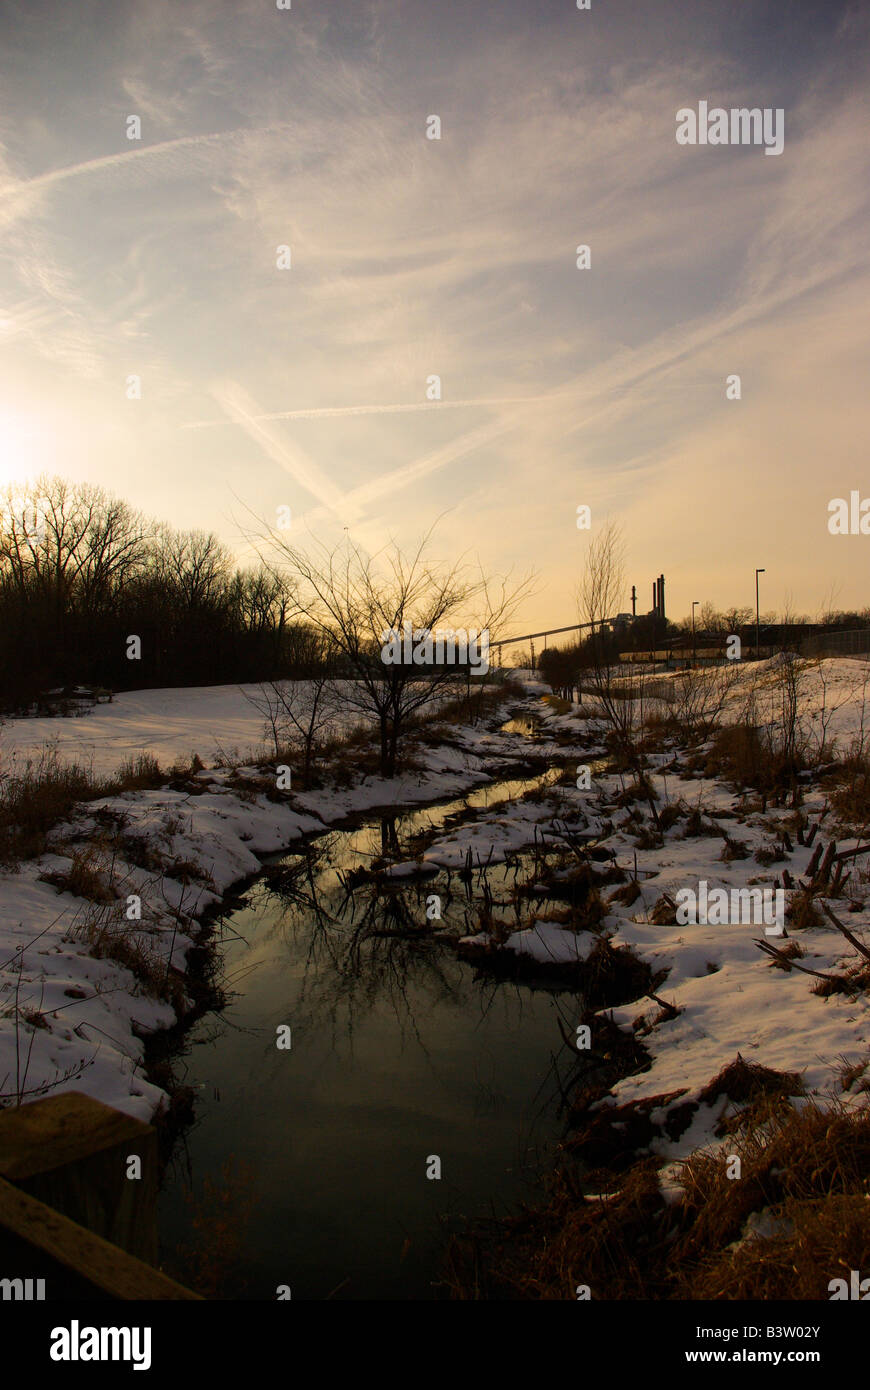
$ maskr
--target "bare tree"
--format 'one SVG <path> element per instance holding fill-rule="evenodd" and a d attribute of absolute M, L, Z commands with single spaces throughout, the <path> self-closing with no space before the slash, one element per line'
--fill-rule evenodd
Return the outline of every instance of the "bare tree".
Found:
<path fill-rule="evenodd" d="M 723 625 L 721 630 L 731 634 L 739 634 L 741 630 L 754 621 L 754 610 L 749 606 L 731 606 L 721 616 Z"/>
<path fill-rule="evenodd" d="M 619 612 L 625 588 L 624 571 L 624 544 L 620 528 L 613 522 L 607 522 L 590 542 L 585 569 L 576 593 L 582 621 L 590 624 L 590 636 L 586 643 L 591 659 L 590 675 L 593 693 L 612 732 L 618 754 L 634 774 L 639 788 L 644 795 L 657 828 L 659 824 L 653 788 L 647 779 L 644 762 L 638 746 L 638 737 L 644 718 L 645 680 L 643 672 L 622 673 L 614 663 L 608 621 Z"/>
<path fill-rule="evenodd" d="M 718 724 L 722 713 L 741 678 L 740 662 L 726 660 L 724 665 L 681 672 L 670 683 L 670 714 L 684 735 L 691 740 L 706 738 Z"/>
<path fill-rule="evenodd" d="M 768 728 L 768 736 L 772 750 L 778 753 L 782 761 L 783 771 L 790 777 L 795 805 L 797 795 L 796 776 L 803 762 L 806 750 L 807 737 L 800 711 L 805 685 L 807 664 L 792 652 L 784 651 L 780 655 L 776 681 L 776 690 L 779 706 L 779 733 L 775 732 L 776 722 L 772 720 Z"/>
<path fill-rule="evenodd" d="M 125 503 L 88 484 L 70 484 L 66 479 L 41 476 L 31 485 L 8 487 L 3 494 L 0 527 L 0 560 L 20 591 L 31 589 L 51 598 L 58 607 L 74 602 L 85 611 L 91 611 L 95 604 L 145 562 L 147 533 L 143 518 Z"/>
<path fill-rule="evenodd" d="M 301 761 L 302 783 L 306 789 L 311 785 L 313 760 L 322 746 L 323 736 L 332 725 L 341 705 L 341 698 L 333 673 L 336 654 L 332 638 L 318 632 L 313 635 L 318 648 L 318 662 L 312 666 L 312 675 L 300 680 L 277 680 L 260 684 L 255 694 L 244 692 L 247 700 L 264 715 L 264 732 L 272 741 L 276 760 L 286 755 Z M 314 661 L 313 648 L 309 658 Z"/>
<path fill-rule="evenodd" d="M 225 591 L 229 578 L 229 552 L 214 533 L 204 533 L 200 531 L 181 532 L 165 526 L 160 528 L 160 545 L 156 558 L 158 572 L 171 589 L 175 603 L 180 607 L 188 610 L 206 606 L 214 601 Z"/>
<path fill-rule="evenodd" d="M 717 634 L 724 629 L 725 618 L 710 600 L 703 602 L 698 615 L 698 626 L 701 631 L 712 634 Z M 685 627 L 691 631 L 691 619 L 685 619 Z"/>
<path fill-rule="evenodd" d="M 322 735 L 330 725 L 338 707 L 337 695 L 334 682 L 328 676 L 322 675 L 305 681 L 287 680 L 262 683 L 255 694 L 245 693 L 245 697 L 265 716 L 264 732 L 271 738 L 276 759 L 286 756 L 297 756 L 302 762 L 302 784 L 305 789 L 311 785 L 313 760 L 321 745 Z"/>
<path fill-rule="evenodd" d="M 463 617 L 480 602 L 487 608 L 487 583 L 461 561 L 447 565 L 431 562 L 426 553 L 431 531 L 409 556 L 393 542 L 374 558 L 349 538 L 339 547 L 317 546 L 313 556 L 271 535 L 271 544 L 279 562 L 287 565 L 298 582 L 297 605 L 307 621 L 334 645 L 343 674 L 348 678 L 343 690 L 344 704 L 376 723 L 380 742 L 380 769 L 383 776 L 394 776 L 400 744 L 417 713 L 443 699 L 448 689 L 457 690 L 465 673 L 464 667 L 420 661 L 417 638 L 441 631 L 452 632 Z M 389 634 L 411 634 L 413 657 L 397 660 L 387 649 Z"/>

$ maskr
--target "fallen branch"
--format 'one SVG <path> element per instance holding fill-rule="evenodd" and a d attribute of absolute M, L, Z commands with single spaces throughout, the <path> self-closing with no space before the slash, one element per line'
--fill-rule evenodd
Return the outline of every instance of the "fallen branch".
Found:
<path fill-rule="evenodd" d="M 830 909 L 826 903 L 822 902 L 822 908 L 830 920 L 862 956 L 870 961 L 870 950 L 851 932 L 844 926 Z"/>
<path fill-rule="evenodd" d="M 794 969 L 827 981 L 850 988 L 850 983 L 844 977 L 814 970 L 797 964 L 792 958 L 787 956 L 783 951 L 775 947 L 771 943 L 757 939 L 755 944 L 764 952 L 773 958 L 779 966 L 787 971 Z"/>
<path fill-rule="evenodd" d="M 870 851 L 870 844 L 866 844 L 852 849 L 839 852 L 833 857 L 835 863 L 839 863 L 845 860 L 866 852 Z"/>
<path fill-rule="evenodd" d="M 664 1012 L 666 1019 L 677 1018 L 681 1012 L 679 1008 L 672 1004 L 668 1003 L 652 992 L 648 990 L 646 997 L 652 1000 L 661 1007 Z"/>

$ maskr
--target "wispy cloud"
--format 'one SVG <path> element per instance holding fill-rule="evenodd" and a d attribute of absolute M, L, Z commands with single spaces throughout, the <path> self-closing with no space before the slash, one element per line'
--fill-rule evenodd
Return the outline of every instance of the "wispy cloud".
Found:
<path fill-rule="evenodd" d="M 319 407 L 261 414 L 251 418 L 259 422 L 338 418 L 347 416 L 411 413 L 463 409 L 471 407 L 480 408 L 498 407 L 548 399 L 547 395 L 483 398 L 463 400 L 429 401 L 410 403 L 357 405 L 344 407 Z M 211 428 L 226 423 L 220 420 L 207 420 L 186 423 L 182 428 L 191 429 Z"/>
<path fill-rule="evenodd" d="M 87 465 L 111 485 L 121 457 L 137 503 L 189 524 L 222 526 L 241 474 L 252 509 L 264 515 L 286 500 L 302 525 L 363 535 L 417 534 L 440 512 L 448 549 L 482 545 L 496 566 L 531 550 L 545 556 L 557 604 L 569 602 L 580 551 L 573 511 L 582 500 L 623 517 L 638 566 L 677 567 L 690 546 L 648 510 L 665 498 L 687 528 L 681 487 L 698 507 L 725 513 L 727 477 L 765 445 L 754 472 L 742 473 L 744 527 L 769 503 L 765 470 L 786 468 L 788 497 L 806 498 L 818 467 L 809 443 L 825 428 L 828 455 L 852 468 L 852 441 L 870 421 L 858 398 L 842 409 L 849 370 L 838 343 L 858 362 L 867 352 L 868 100 L 856 57 L 868 51 L 868 24 L 817 20 L 810 45 L 802 6 L 793 21 L 802 70 L 790 73 L 740 16 L 726 30 L 713 0 L 680 9 L 681 47 L 676 53 L 660 13 L 605 11 L 591 25 L 566 6 L 544 7 L 533 23 L 527 6 L 506 0 L 497 25 L 470 25 L 464 8 L 385 0 L 332 10 L 191 1 L 181 21 L 174 0 L 139 6 L 119 1 L 113 34 L 95 28 L 95 54 L 49 65 L 62 108 L 74 113 L 66 132 L 12 71 L 15 124 L 0 116 L 0 219 L 7 227 L 0 291 L 8 370 L 35 410 L 45 391 L 69 400 L 70 435 L 109 433 L 112 455 L 90 450 Z M 786 105 L 786 152 L 773 161 L 752 150 L 681 149 L 674 140 L 675 110 L 701 96 L 730 105 Z M 147 387 L 140 411 L 123 407 L 124 372 L 141 371 Z M 125 148 L 124 116 L 140 112 L 152 142 Z M 734 539 L 722 538 L 722 574 L 743 572 Z M 726 373 L 743 373 L 743 402 L 725 405 Z M 443 140 L 425 140 L 428 113 L 442 115 Z M 810 503 L 799 500 L 792 528 L 812 527 Z M 276 246 L 292 244 L 293 270 L 276 268 Z M 592 270 L 577 271 L 575 247 L 592 246 Z M 429 375 L 442 377 L 443 400 L 424 398 Z M 726 438 L 736 461 L 721 462 Z M 93 388 L 85 407 L 77 383 Z"/>
<path fill-rule="evenodd" d="M 281 133 L 283 126 L 273 126 L 253 129 L 243 128 L 227 131 L 190 135 L 152 144 L 140 145 L 132 142 L 129 148 L 93 158 L 24 179 L 15 179 L 8 176 L 0 187 L 0 196 L 4 201 L 11 200 L 13 213 L 16 199 L 28 200 L 35 194 L 71 180 L 133 167 L 141 161 L 149 162 L 155 159 L 177 161 L 178 157 L 198 150 L 211 149 L 221 150 L 234 141 L 248 140 Z M 182 171 L 190 166 L 184 163 L 179 166 Z"/>

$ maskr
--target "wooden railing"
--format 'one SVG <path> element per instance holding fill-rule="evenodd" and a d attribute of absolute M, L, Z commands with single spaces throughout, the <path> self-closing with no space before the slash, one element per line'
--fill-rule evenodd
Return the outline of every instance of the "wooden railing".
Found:
<path fill-rule="evenodd" d="M 79 1093 L 67 1092 L 0 1113 L 0 1280 L 45 1279 L 45 1298 L 146 1299 L 198 1299 L 196 1295 L 156 1269 L 157 1136 L 153 1127 Z"/>

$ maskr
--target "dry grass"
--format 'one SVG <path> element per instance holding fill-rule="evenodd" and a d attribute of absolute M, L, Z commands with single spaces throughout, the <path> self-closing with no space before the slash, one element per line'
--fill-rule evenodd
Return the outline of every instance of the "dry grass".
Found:
<path fill-rule="evenodd" d="M 571 712 L 573 707 L 570 701 L 560 696 L 553 694 L 549 694 L 542 697 L 542 702 L 546 704 L 556 715 L 563 715 Z"/>
<path fill-rule="evenodd" d="M 796 930 L 824 925 L 825 920 L 814 901 L 814 896 L 811 890 L 801 888 L 796 890 L 791 894 L 785 914 L 787 923 Z"/>
<path fill-rule="evenodd" d="M 76 805 L 138 789 L 162 786 L 166 779 L 156 760 L 146 753 L 130 759 L 111 777 L 101 777 L 94 773 L 93 768 L 74 762 L 62 763 L 56 748 L 46 748 L 38 759 L 28 761 L 21 770 L 6 777 L 0 785 L 0 865 L 8 869 L 26 859 L 37 857 L 45 851 L 49 832 L 57 825 L 70 818 Z"/>
<path fill-rule="evenodd" d="M 697 1154 L 684 1168 L 685 1201 L 680 1214 L 683 1233 L 673 1246 L 675 1298 L 828 1299 L 828 1282 L 852 1268 L 870 1267 L 870 1116 L 808 1107 L 798 1111 L 774 1110 L 735 1141 L 733 1151 L 741 1160 L 742 1178 L 729 1181 L 722 1159 Z M 739 1240 L 749 1213 L 766 1211 L 783 1226 L 780 1237 L 742 1242 L 733 1250 L 728 1246 Z"/>
<path fill-rule="evenodd" d="M 843 825 L 865 827 L 870 821 L 870 757 L 853 755 L 844 760 L 836 771 L 837 785 L 830 797 L 831 803 Z"/>
<path fill-rule="evenodd" d="M 482 1224 L 451 1243 L 446 1276 L 455 1299 L 576 1299 L 578 1286 L 589 1285 L 592 1298 L 672 1300 L 735 1299 L 827 1300 L 831 1280 L 848 1277 L 851 1268 L 870 1275 L 870 1116 L 840 1109 L 793 1108 L 782 1097 L 793 1082 L 760 1077 L 743 1063 L 741 1088 L 732 1063 L 730 1082 L 752 1099 L 752 1112 L 740 1133 L 732 1135 L 720 1153 L 697 1153 L 682 1167 L 683 1201 L 666 1203 L 657 1178 L 657 1160 L 643 1157 L 611 1182 L 607 1199 L 587 1200 L 577 1165 L 563 1164 L 552 1180 L 547 1203 L 503 1222 Z M 728 1178 L 728 1159 L 740 1159 L 740 1177 Z M 771 1234 L 753 1235 L 753 1224 L 760 1221 Z"/>
<path fill-rule="evenodd" d="M 719 828 L 708 815 L 706 822 L 704 818 L 705 812 L 698 806 L 692 808 L 687 812 L 685 828 L 683 834 L 683 838 L 713 838 L 720 833 Z"/>
<path fill-rule="evenodd" d="M 643 996 L 652 986 L 652 973 L 648 964 L 638 956 L 627 946 L 614 947 L 607 938 L 602 937 L 596 943 L 583 965 L 582 991 L 587 1008 L 592 1009 L 609 1005 L 617 1006 Z"/>
<path fill-rule="evenodd" d="M 507 678 L 482 686 L 472 683 L 470 695 L 463 693 L 448 701 L 434 707 L 424 716 L 426 722 L 461 724 L 476 720 L 483 714 L 492 712 L 508 699 L 519 699 L 525 697 L 525 687 L 518 681 Z"/>
<path fill-rule="evenodd" d="M 722 835 L 724 843 L 720 858 L 722 862 L 731 862 L 737 860 L 743 860 L 749 857 L 750 852 L 745 843 L 736 839 L 724 831 L 719 831 Z"/>
<path fill-rule="evenodd" d="M 76 928 L 75 935 L 88 943 L 89 952 L 95 959 L 105 959 L 129 970 L 148 997 L 169 1003 L 178 1014 L 183 1011 L 185 997 L 183 979 L 168 963 L 166 956 L 158 951 L 141 928 L 105 912 L 90 917 Z"/>
<path fill-rule="evenodd" d="M 158 761 L 151 753 L 141 752 L 136 755 L 132 755 L 122 763 L 115 778 L 111 780 L 125 791 L 154 788 L 161 785 L 165 779 L 165 775 L 160 768 Z"/>
<path fill-rule="evenodd" d="M 41 880 L 50 883 L 61 892 L 67 892 L 95 903 L 107 904 L 115 901 L 117 895 L 112 884 L 111 868 L 107 869 L 105 853 L 98 844 L 89 844 L 73 851 L 70 861 L 70 868 L 65 871 L 54 871 L 39 875 Z"/>
<path fill-rule="evenodd" d="M 686 813 L 686 808 L 679 802 L 674 802 L 664 806 L 659 813 L 659 827 L 662 832 L 665 832 L 673 827 Z"/>
<path fill-rule="evenodd" d="M 609 904 L 616 903 L 630 907 L 643 895 L 638 881 L 632 877 L 628 882 L 613 892 L 608 899 Z"/>
<path fill-rule="evenodd" d="M 719 779 L 741 790 L 748 787 L 769 794 L 784 793 L 793 787 L 795 775 L 800 768 L 800 759 L 775 750 L 762 737 L 758 727 L 746 724 L 734 724 L 715 730 L 708 748 L 690 759 L 690 768 L 695 772 L 702 772 L 704 776 Z"/>
<path fill-rule="evenodd" d="M 24 859 L 38 856 L 45 848 L 47 832 L 55 825 L 68 817 L 77 803 L 102 794 L 102 788 L 90 769 L 77 764 L 61 765 L 55 753 L 49 753 L 38 762 L 27 764 L 21 773 L 7 777 L 0 790 L 0 863 L 8 867 Z"/>

